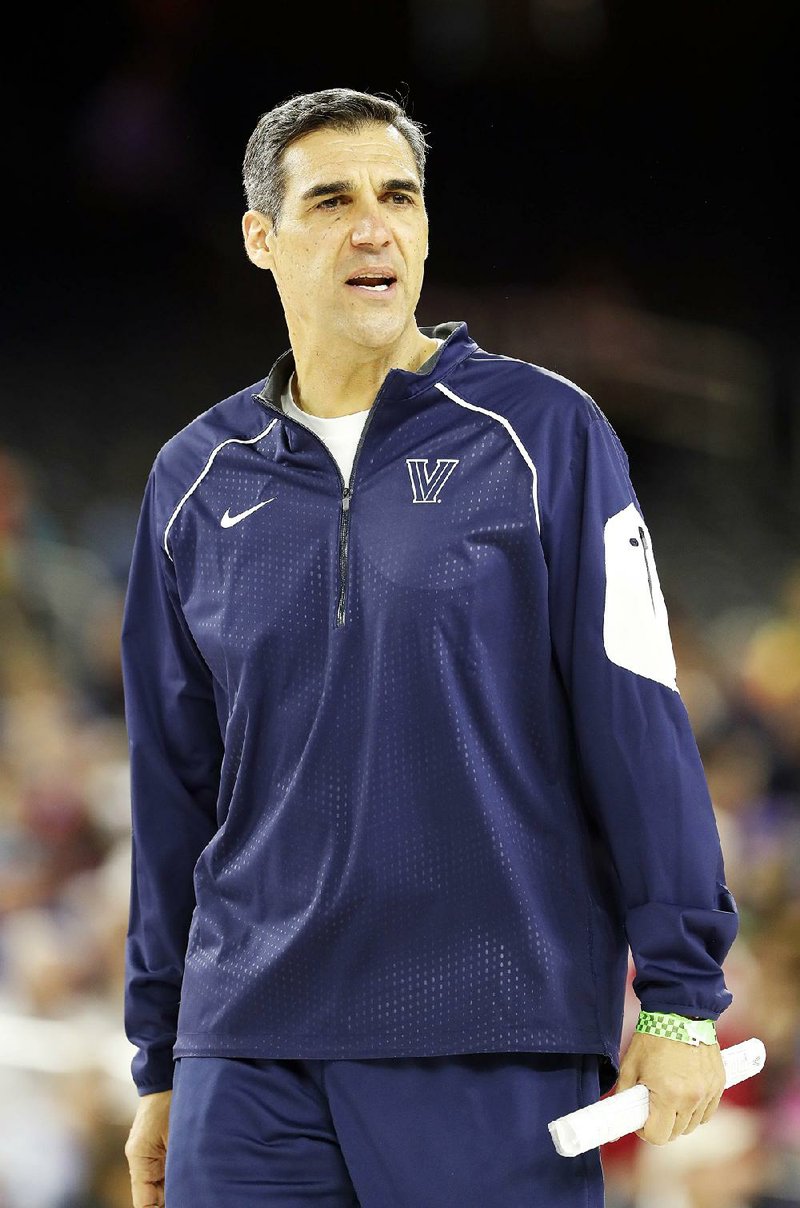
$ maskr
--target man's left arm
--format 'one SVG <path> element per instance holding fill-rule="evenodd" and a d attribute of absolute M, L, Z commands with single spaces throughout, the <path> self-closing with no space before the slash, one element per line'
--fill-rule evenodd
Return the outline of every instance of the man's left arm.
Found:
<path fill-rule="evenodd" d="M 550 616 L 554 653 L 570 703 L 584 798 L 604 837 L 620 881 L 626 933 L 637 971 L 633 986 L 644 1011 L 715 1020 L 732 1000 L 720 968 L 739 928 L 736 905 L 727 887 L 718 832 L 696 741 L 678 688 L 667 614 L 655 563 L 650 535 L 630 480 L 627 456 L 602 411 L 587 399 L 570 458 L 543 513 L 542 538 L 549 570 Z M 719 1045 L 692 1045 L 658 1035 L 635 1033 L 623 1059 L 617 1092 L 642 1081 L 650 1090 L 651 1113 L 640 1137 L 661 1144 L 709 1119 L 725 1086 Z"/>

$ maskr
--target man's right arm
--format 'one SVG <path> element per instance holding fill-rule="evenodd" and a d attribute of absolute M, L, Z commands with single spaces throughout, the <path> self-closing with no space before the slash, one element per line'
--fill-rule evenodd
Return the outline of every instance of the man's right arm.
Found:
<path fill-rule="evenodd" d="M 140 1096 L 167 1090 L 172 1087 L 174 1046 L 186 947 L 195 900 L 193 874 L 197 858 L 217 830 L 216 809 L 223 744 L 215 705 L 211 674 L 192 637 L 180 604 L 174 566 L 162 543 L 163 510 L 159 507 L 157 486 L 158 458 L 147 480 L 133 548 L 122 624 L 121 649 L 126 721 L 130 755 L 132 827 L 132 867 L 129 923 L 125 955 L 125 1031 L 138 1050 L 130 1068 Z"/>

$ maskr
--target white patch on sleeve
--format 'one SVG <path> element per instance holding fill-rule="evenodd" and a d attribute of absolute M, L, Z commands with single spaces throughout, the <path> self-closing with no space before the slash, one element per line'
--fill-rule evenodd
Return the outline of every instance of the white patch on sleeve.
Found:
<path fill-rule="evenodd" d="M 632 503 L 606 522 L 604 533 L 606 579 L 603 635 L 606 654 L 612 662 L 635 673 L 661 683 L 677 692 L 676 667 L 668 623 L 667 611 L 656 568 L 649 531 L 636 506 Z"/>

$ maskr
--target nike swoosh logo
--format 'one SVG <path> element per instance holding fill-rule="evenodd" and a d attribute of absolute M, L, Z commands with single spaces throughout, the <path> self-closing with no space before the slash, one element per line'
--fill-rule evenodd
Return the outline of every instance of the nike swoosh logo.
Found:
<path fill-rule="evenodd" d="M 228 508 L 222 517 L 220 523 L 222 527 L 232 527 L 256 511 L 260 508 L 273 501 L 275 497 L 261 502 L 241 513 L 237 515 L 231 516 Z"/>

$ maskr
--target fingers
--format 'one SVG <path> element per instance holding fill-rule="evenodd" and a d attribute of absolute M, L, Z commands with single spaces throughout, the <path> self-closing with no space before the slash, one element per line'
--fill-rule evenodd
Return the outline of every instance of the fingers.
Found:
<path fill-rule="evenodd" d="M 704 1100 L 694 1111 L 683 1129 L 677 1132 L 673 1132 L 671 1139 L 675 1139 L 678 1135 L 690 1135 L 702 1122 L 707 1104 Z"/>
<path fill-rule="evenodd" d="M 164 1208 L 165 1201 L 164 1194 L 164 1181 L 154 1183 L 141 1181 L 132 1176 L 131 1180 L 132 1192 L 132 1208 Z"/>
<path fill-rule="evenodd" d="M 132 1208 L 164 1208 L 165 1202 L 163 1184 L 157 1185 L 132 1182 Z"/>
<path fill-rule="evenodd" d="M 721 1091 L 710 1099 L 706 1107 L 700 1123 L 707 1123 L 710 1118 L 714 1115 L 719 1105 L 723 1092 Z"/>
<path fill-rule="evenodd" d="M 643 1128 L 637 1131 L 636 1135 L 650 1144 L 657 1145 L 665 1145 L 671 1140 L 677 1114 L 665 1110 L 655 1111 L 651 1109 L 649 1116 Z"/>
<path fill-rule="evenodd" d="M 663 1146 L 674 1140 L 685 1132 L 692 1118 L 692 1113 L 659 1112 L 655 1114 L 651 1112 L 646 1123 L 642 1129 L 637 1131 L 636 1135 L 653 1145 Z"/>
<path fill-rule="evenodd" d="M 685 1111 L 676 1115 L 668 1141 L 673 1141 L 678 1137 L 685 1134 L 691 1130 L 693 1121 L 697 1115 L 697 1109 Z M 702 1113 L 706 1105 L 704 1100 L 699 1109 Z M 699 1123 L 699 1117 L 696 1122 Z"/>
<path fill-rule="evenodd" d="M 157 1158 L 132 1155 L 128 1157 L 132 1191 L 132 1208 L 164 1208 L 164 1161 Z"/>
<path fill-rule="evenodd" d="M 664 1145 L 680 1136 L 691 1134 L 701 1124 L 705 1123 L 714 1115 L 722 1096 L 721 1092 L 708 1099 L 704 1099 L 694 1108 L 689 1107 L 679 1111 L 667 1108 L 665 1104 L 656 1104 L 652 1106 L 646 1122 L 642 1129 L 636 1131 L 636 1135 L 651 1144 Z"/>
<path fill-rule="evenodd" d="M 681 1135 L 690 1124 L 694 1116 L 696 1108 L 696 1100 L 675 1096 L 661 1096 L 651 1090 L 649 1114 L 643 1127 L 635 1134 L 652 1145 L 664 1145 Z M 704 1096 L 701 1106 L 705 1109 L 706 1100 Z"/>
<path fill-rule="evenodd" d="M 687 1137 L 699 1127 L 709 1121 L 719 1106 L 719 1101 L 723 1095 L 721 1091 L 717 1094 L 712 1094 L 711 1098 L 703 1099 L 691 1113 L 683 1128 L 679 1126 L 683 1117 L 677 1116 L 672 1129 L 672 1133 L 668 1140 L 673 1140 L 677 1137 Z"/>
<path fill-rule="evenodd" d="M 682 1134 L 678 1135 L 687 1135 L 692 1133 L 701 1124 L 706 1122 L 712 1116 L 721 1097 L 721 1096 L 714 1096 L 701 1102 L 695 1110 Z"/>

